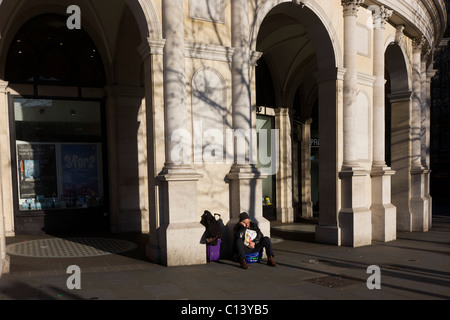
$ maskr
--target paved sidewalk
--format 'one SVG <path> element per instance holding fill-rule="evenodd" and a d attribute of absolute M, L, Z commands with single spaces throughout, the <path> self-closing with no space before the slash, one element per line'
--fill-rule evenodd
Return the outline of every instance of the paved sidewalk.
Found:
<path fill-rule="evenodd" d="M 432 229 L 425 233 L 398 233 L 398 239 L 388 243 L 375 243 L 371 246 L 357 248 L 341 247 L 291 240 L 275 241 L 274 246 L 278 267 L 269 267 L 265 263 L 253 264 L 249 270 L 241 270 L 237 263 L 228 260 L 202 265 L 169 268 L 145 261 L 144 248 L 147 240 L 144 236 L 114 235 L 108 236 L 135 242 L 137 246 L 134 250 L 119 254 L 77 258 L 38 258 L 11 256 L 11 273 L 0 278 L 0 300 L 180 300 L 232 300 L 237 301 L 262 300 L 295 300 L 299 299 L 330 300 L 349 300 L 360 299 L 369 300 L 450 299 L 450 216 L 435 216 Z M 81 270 L 81 289 L 68 289 L 67 280 L 71 275 L 66 272 L 69 265 L 78 265 Z M 372 274 L 366 271 L 371 264 L 380 267 L 381 289 L 368 290 L 367 280 Z M 51 236 L 19 236 L 7 239 L 7 245 Z"/>

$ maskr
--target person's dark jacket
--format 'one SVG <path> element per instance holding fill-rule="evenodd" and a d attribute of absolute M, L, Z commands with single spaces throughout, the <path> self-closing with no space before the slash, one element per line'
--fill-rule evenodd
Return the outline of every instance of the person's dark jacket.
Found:
<path fill-rule="evenodd" d="M 247 229 L 247 228 L 243 226 L 239 223 L 237 223 L 234 228 L 234 236 L 235 242 L 237 239 L 241 239 L 245 241 L 245 233 Z M 256 238 L 251 241 L 257 244 L 258 244 L 264 236 L 255 222 L 250 222 L 250 225 L 248 229 L 253 230 L 257 232 L 257 234 Z"/>

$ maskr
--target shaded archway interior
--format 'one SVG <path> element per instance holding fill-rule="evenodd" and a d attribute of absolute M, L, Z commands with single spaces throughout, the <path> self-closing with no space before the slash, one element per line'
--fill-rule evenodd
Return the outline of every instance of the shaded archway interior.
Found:
<path fill-rule="evenodd" d="M 320 101 L 318 85 L 318 78 L 322 72 L 336 70 L 336 64 L 331 40 L 323 24 L 315 13 L 307 7 L 303 7 L 290 3 L 283 3 L 273 8 L 266 16 L 261 24 L 257 39 L 256 50 L 263 53 L 256 67 L 256 105 L 265 107 L 289 109 L 292 146 L 292 169 L 291 176 L 293 188 L 292 193 L 295 221 L 307 216 L 312 217 L 312 211 L 317 217 L 319 206 L 318 200 L 319 190 L 319 112 L 327 112 L 322 104 L 322 111 L 319 111 Z M 316 145 L 310 145 L 310 140 L 316 141 Z M 306 214 L 306 205 L 311 207 Z M 313 203 L 307 205 L 304 201 Z M 329 134 L 324 130 L 323 135 Z"/>
<path fill-rule="evenodd" d="M 66 23 L 67 18 L 63 16 L 54 14 L 44 14 L 33 18 L 23 25 L 17 33 L 12 42 L 7 56 L 5 72 L 5 80 L 11 83 L 20 84 L 37 84 L 93 87 L 102 87 L 106 84 L 105 73 L 99 51 L 87 33 L 82 29 L 71 30 L 67 28 Z"/>
<path fill-rule="evenodd" d="M 59 101 L 96 101 L 101 105 L 98 116 L 102 118 L 93 131 L 93 123 L 83 126 L 68 126 L 55 119 L 49 122 L 42 121 L 32 127 L 47 135 L 38 137 L 33 134 L 33 145 L 44 142 L 67 143 L 97 143 L 102 149 L 104 189 L 105 193 L 104 204 L 108 207 L 99 211 L 99 224 L 88 214 L 80 224 L 66 213 L 57 215 L 49 210 L 29 215 L 30 229 L 19 232 L 16 225 L 16 233 L 50 233 L 96 231 L 110 231 L 139 232 L 148 229 L 148 210 L 141 210 L 141 206 L 148 208 L 146 193 L 141 190 L 142 167 L 146 164 L 142 148 L 145 137 L 145 110 L 143 102 L 145 97 L 143 61 L 138 49 L 142 42 L 141 34 L 148 34 L 148 29 L 143 28 L 137 20 L 135 12 L 121 1 L 112 5 L 103 29 L 96 28 L 95 13 L 82 5 L 83 19 L 82 29 L 69 30 L 66 24 L 67 16 L 53 12 L 59 12 L 57 6 L 40 10 L 16 11 L 24 22 L 23 26 L 16 26 L 3 35 L 3 60 L 5 64 L 4 72 L 0 75 L 17 96 L 36 100 L 43 99 Z M 11 149 L 13 178 L 17 175 L 16 146 L 12 140 Z M 50 116 L 52 110 L 41 107 L 36 109 L 39 117 Z M 89 131 L 96 133 L 86 138 L 80 133 Z M 81 114 L 71 107 L 70 112 L 74 117 Z M 61 130 L 65 131 L 55 141 L 55 135 Z M 49 218 L 50 214 L 59 221 L 53 223 Z M 15 195 L 15 211 L 20 212 Z M 16 129 L 26 122 L 16 123 Z M 125 133 L 119 136 L 114 135 L 117 131 Z M 78 139 L 73 133 L 79 133 Z"/>

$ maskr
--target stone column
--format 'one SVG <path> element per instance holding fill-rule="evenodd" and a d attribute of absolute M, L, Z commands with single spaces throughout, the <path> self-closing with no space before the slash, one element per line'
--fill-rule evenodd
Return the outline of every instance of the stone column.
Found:
<path fill-rule="evenodd" d="M 389 10 L 382 6 L 379 11 L 374 11 L 373 15 L 374 21 L 374 38 L 373 47 L 374 55 L 373 59 L 374 63 L 374 73 L 375 79 L 373 91 L 373 155 L 372 170 L 371 174 L 372 178 L 372 236 L 373 240 L 388 242 L 396 239 L 396 208 L 391 202 L 391 176 L 395 173 L 391 168 L 387 167 L 385 160 L 385 49 L 384 45 L 385 41 L 385 24 L 392 14 L 392 10 Z"/>
<path fill-rule="evenodd" d="M 356 124 L 354 120 L 356 118 L 357 98 L 357 40 L 357 14 L 360 6 L 365 0 L 342 0 L 342 4 L 344 8 L 344 68 L 346 68 L 346 72 L 344 78 L 344 120 L 344 150 L 344 166 L 350 168 L 358 165 L 357 158 L 357 145 Z"/>
<path fill-rule="evenodd" d="M 301 196 L 302 214 L 302 218 L 311 219 L 313 218 L 313 204 L 312 200 L 311 171 L 311 124 L 313 120 L 310 118 L 303 123 L 301 127 L 301 161 L 300 159 L 301 165 Z"/>
<path fill-rule="evenodd" d="M 431 127 L 430 122 L 431 100 L 431 79 L 435 74 L 437 70 L 428 70 L 427 64 L 432 50 L 428 46 L 422 58 L 421 69 L 421 162 L 424 169 L 424 196 L 426 203 L 428 222 L 428 228 L 431 228 L 432 218 L 432 198 L 430 194 L 430 180 L 431 176 L 430 161 L 430 146 Z"/>
<path fill-rule="evenodd" d="M 6 238 L 5 221 L 8 219 L 4 215 L 13 213 L 13 207 L 11 202 L 12 198 L 12 184 L 7 182 L 11 180 L 11 174 L 10 143 L 9 136 L 8 98 L 7 91 L 8 83 L 4 81 L 0 80 L 0 117 L 2 124 L 0 138 L 0 153 L 1 157 L 0 166 L 0 242 L 0 276 L 9 272 L 9 257 L 6 253 L 6 245 L 5 236 Z"/>
<path fill-rule="evenodd" d="M 426 42 L 424 37 L 413 40 L 413 57 L 412 66 L 413 70 L 412 83 L 413 90 L 412 103 L 412 128 L 411 132 L 412 146 L 411 169 L 411 192 L 410 205 L 412 217 L 412 231 L 428 231 L 429 214 L 428 203 L 425 193 L 427 177 L 429 170 L 422 166 L 422 143 L 421 139 L 422 127 L 422 67 L 421 60 L 423 48 Z"/>
<path fill-rule="evenodd" d="M 343 98 L 342 96 L 344 77 L 347 70 L 338 68 L 333 70 L 319 72 L 317 76 L 319 103 L 319 120 L 320 128 L 319 132 L 320 148 L 319 175 L 319 188 L 320 206 L 319 223 L 316 228 L 315 237 L 317 242 L 335 245 L 342 245 L 341 230 L 339 223 L 339 213 L 341 205 L 341 188 L 339 178 L 340 165 L 342 162 L 342 151 L 343 140 L 340 115 L 343 113 Z"/>
<path fill-rule="evenodd" d="M 159 184 L 155 176 L 164 168 L 165 156 L 164 121 L 158 121 L 164 114 L 164 92 L 163 88 L 164 80 L 164 53 L 165 39 L 148 38 L 137 48 L 142 57 L 145 83 L 144 82 L 145 92 L 147 148 L 145 151 L 147 166 L 148 178 L 149 227 L 149 242 L 146 248 L 147 256 L 151 262 L 162 263 L 159 236 L 159 229 L 161 226 L 160 215 L 161 215 L 159 203 Z"/>
<path fill-rule="evenodd" d="M 421 153 L 421 117 L 422 101 L 421 97 L 422 93 L 422 81 L 421 77 L 422 73 L 422 62 L 421 64 L 422 51 L 425 44 L 425 39 L 424 37 L 415 39 L 413 41 L 413 57 L 412 66 L 413 70 L 412 81 L 413 92 L 412 101 L 412 144 L 413 148 L 412 159 L 412 166 L 415 168 L 422 168 Z"/>
<path fill-rule="evenodd" d="M 165 41 L 163 61 L 164 112 L 165 152 L 165 163 L 162 172 L 158 175 L 160 204 L 160 216 L 159 243 L 162 263 L 167 266 L 188 265 L 206 263 L 205 246 L 199 243 L 204 231 L 204 227 L 199 223 L 201 215 L 197 211 L 197 181 L 202 177 L 192 168 L 190 155 L 192 135 L 188 126 L 188 113 L 186 105 L 186 86 L 184 44 L 184 17 L 182 0 L 162 0 L 162 16 L 163 34 Z"/>
<path fill-rule="evenodd" d="M 426 70 L 426 75 L 424 95 L 425 105 L 425 130 L 426 134 L 424 155 L 423 158 L 425 162 L 425 167 L 430 170 L 431 134 L 431 85 L 432 79 L 436 74 L 437 70 L 431 68 L 431 69 Z M 429 217 L 428 227 L 431 228 L 432 226 L 432 198 L 430 192 L 431 170 L 428 171 L 426 182 L 425 180 L 426 186 L 425 194 L 428 201 L 428 219 Z"/>
<path fill-rule="evenodd" d="M 353 247 L 367 245 L 371 244 L 372 236 L 371 211 L 367 208 L 366 197 L 366 179 L 369 173 L 359 166 L 358 159 L 357 139 L 358 139 L 356 124 L 357 110 L 357 40 L 357 15 L 360 5 L 365 1 L 361 0 L 342 0 L 342 4 L 344 8 L 344 67 L 347 71 L 344 77 L 343 99 L 344 97 L 343 118 L 343 133 L 344 137 L 343 154 L 343 165 L 340 173 L 341 183 L 341 209 L 339 215 L 339 225 L 341 229 L 341 233 L 342 245 L 353 246 Z"/>
<path fill-rule="evenodd" d="M 410 138 L 411 132 L 411 128 L 412 92 L 399 92 L 388 96 L 391 106 L 391 120 L 392 124 L 391 139 L 391 167 L 396 169 L 396 174 L 392 178 L 392 203 L 396 206 L 397 212 L 397 231 L 411 231 L 412 219 L 409 202 L 410 198 L 411 175 L 410 168 L 411 166 L 412 142 Z"/>
<path fill-rule="evenodd" d="M 263 234 L 270 237 L 270 222 L 263 217 L 262 210 L 262 174 L 255 166 L 256 158 L 252 151 L 256 142 L 256 136 L 252 119 L 251 91 L 251 55 L 249 30 L 250 30 L 248 0 L 231 0 L 231 23 L 232 45 L 234 49 L 232 60 L 232 123 L 235 136 L 234 151 L 234 162 L 227 178 L 230 184 L 231 211 L 228 226 L 231 230 L 238 221 L 239 214 L 244 211 L 248 213 L 253 221 L 257 222 Z M 231 238 L 232 232 L 229 232 Z"/>
<path fill-rule="evenodd" d="M 292 171 L 291 132 L 289 113 L 289 108 L 277 108 L 275 111 L 275 127 L 280 131 L 279 138 L 280 147 L 279 150 L 280 155 L 279 162 L 280 164 L 279 169 L 276 175 L 276 213 L 277 221 L 288 223 L 294 222 L 294 214 L 292 204 Z"/>

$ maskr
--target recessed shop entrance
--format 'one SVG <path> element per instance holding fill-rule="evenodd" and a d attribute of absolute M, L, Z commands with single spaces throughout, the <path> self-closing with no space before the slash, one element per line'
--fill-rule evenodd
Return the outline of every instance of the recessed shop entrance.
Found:
<path fill-rule="evenodd" d="M 337 184 L 330 181 L 337 181 L 337 165 L 338 161 L 337 140 L 337 81 L 340 76 L 336 67 L 335 51 L 329 30 L 312 8 L 299 6 L 291 2 L 285 2 L 270 8 L 262 20 L 255 38 L 257 51 L 262 53 L 256 68 L 256 102 L 259 107 L 259 116 L 273 116 L 275 124 L 274 128 L 279 130 L 280 162 L 274 183 L 276 196 L 272 206 L 276 207 L 276 220 L 285 223 L 302 222 L 315 223 L 321 217 L 331 216 L 336 212 L 337 196 Z M 319 140 L 320 142 L 320 161 L 319 158 Z"/>
<path fill-rule="evenodd" d="M 70 31 L 66 26 L 66 17 L 53 14 L 44 14 L 31 19 L 19 29 L 10 46 L 6 61 L 5 78 L 16 93 L 9 96 L 9 114 L 14 212 L 14 230 L 16 234 L 27 234 L 107 231 L 109 227 L 107 182 L 108 174 L 105 120 L 105 108 L 103 98 L 82 98 L 82 92 L 88 88 L 101 88 L 105 86 L 105 74 L 100 56 L 96 47 L 86 32 L 82 30 Z"/>
<path fill-rule="evenodd" d="M 94 231 L 106 230 L 108 222 L 105 181 L 107 176 L 105 169 L 107 165 L 104 159 L 104 145 L 102 121 L 102 101 L 67 100 L 17 97 L 11 97 L 11 113 L 15 118 L 11 121 L 12 131 L 12 153 L 15 208 L 15 233 L 40 233 Z"/>

